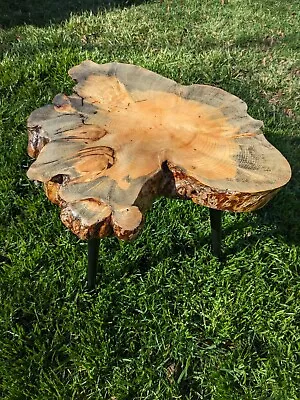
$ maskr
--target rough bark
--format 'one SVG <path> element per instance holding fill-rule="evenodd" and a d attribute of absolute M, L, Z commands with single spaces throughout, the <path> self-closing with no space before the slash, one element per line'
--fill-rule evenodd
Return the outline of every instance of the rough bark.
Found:
<path fill-rule="evenodd" d="M 86 61 L 68 71 L 70 75 L 77 83 L 71 96 L 60 94 L 55 97 L 52 105 L 47 105 L 33 112 L 28 119 L 29 142 L 28 154 L 37 159 L 28 170 L 28 178 L 44 182 L 47 197 L 62 208 L 61 214 L 62 222 L 81 238 L 102 237 L 113 234 L 122 239 L 131 239 L 137 234 L 143 222 L 143 214 L 151 205 L 154 198 L 160 195 L 190 199 L 196 203 L 213 208 L 232 211 L 251 211 L 263 206 L 290 179 L 291 173 L 288 162 L 265 138 L 261 131 L 262 122 L 251 118 L 247 113 L 247 106 L 242 100 L 216 87 L 201 85 L 182 86 L 173 81 L 137 66 L 116 63 L 99 65 L 90 61 Z"/>

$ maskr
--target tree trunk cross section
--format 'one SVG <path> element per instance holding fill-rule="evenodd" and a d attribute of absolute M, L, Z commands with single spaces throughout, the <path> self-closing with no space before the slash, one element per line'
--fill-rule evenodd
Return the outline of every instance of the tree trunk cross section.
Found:
<path fill-rule="evenodd" d="M 261 132 L 262 122 L 254 119 L 247 114 L 247 106 L 242 100 L 218 88 L 205 85 L 184 86 L 145 69 L 133 65 L 114 63 L 100 65 L 90 61 L 86 61 L 68 71 L 70 75 L 77 83 L 71 96 L 60 94 L 55 97 L 52 105 L 47 105 L 34 111 L 28 119 L 29 142 L 28 154 L 37 160 L 28 169 L 28 178 L 44 183 L 45 191 L 50 201 L 61 206 L 61 221 L 81 239 L 92 239 L 113 235 L 125 240 L 134 238 L 142 226 L 145 212 L 157 196 L 166 196 L 172 198 L 190 199 L 196 203 L 213 209 L 242 212 L 251 211 L 264 206 L 291 177 L 290 165 L 278 150 L 269 143 Z"/>

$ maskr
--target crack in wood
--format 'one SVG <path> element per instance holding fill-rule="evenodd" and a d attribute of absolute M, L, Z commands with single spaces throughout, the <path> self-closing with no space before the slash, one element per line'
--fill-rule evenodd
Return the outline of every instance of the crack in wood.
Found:
<path fill-rule="evenodd" d="M 33 111 L 28 120 L 28 154 L 37 159 L 28 170 L 28 178 L 43 182 L 48 199 L 61 207 L 61 219 L 79 238 L 86 239 L 114 234 L 121 239 L 134 239 L 143 225 L 145 212 L 159 196 L 184 199 L 189 199 L 198 204 L 221 210 L 236 211 L 252 211 L 265 205 L 291 177 L 290 166 L 284 157 L 269 143 L 261 132 L 262 122 L 254 119 L 247 114 L 247 105 L 240 99 L 216 87 L 201 85 L 183 86 L 152 72 L 136 66 L 118 63 L 99 65 L 90 61 L 86 61 L 68 71 L 76 83 L 73 96 L 56 95 L 52 104 Z"/>

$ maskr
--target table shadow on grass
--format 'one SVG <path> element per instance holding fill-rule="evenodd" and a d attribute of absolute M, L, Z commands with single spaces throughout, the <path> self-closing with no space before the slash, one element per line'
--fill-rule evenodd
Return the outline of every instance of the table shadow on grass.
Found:
<path fill-rule="evenodd" d="M 27 24 L 41 27 L 49 25 L 51 23 L 59 23 L 69 18 L 70 14 L 75 14 L 85 12 L 89 12 L 96 13 L 102 10 L 110 10 L 114 8 L 123 8 L 141 4 L 146 2 L 148 0 L 68 0 L 64 1 L 58 0 L 12 0 L 8 1 L 5 1 L 1 11 L 0 20 L 0 28 L 11 28 L 15 26 Z"/>

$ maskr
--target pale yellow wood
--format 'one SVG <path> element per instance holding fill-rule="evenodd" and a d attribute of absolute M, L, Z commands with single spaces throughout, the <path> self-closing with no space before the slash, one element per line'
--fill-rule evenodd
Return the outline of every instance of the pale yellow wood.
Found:
<path fill-rule="evenodd" d="M 183 86 L 152 72 L 136 66 L 116 63 L 99 65 L 90 61 L 86 61 L 68 71 L 76 83 L 74 96 L 56 95 L 52 106 L 46 106 L 33 112 L 28 121 L 29 135 L 28 153 L 37 158 L 28 171 L 28 178 L 44 182 L 48 198 L 62 207 L 62 220 L 74 233 L 83 238 L 104 236 L 113 233 L 123 240 L 133 238 L 142 224 L 144 211 L 158 195 L 193 199 L 196 203 L 218 209 L 237 211 L 251 211 L 264 205 L 290 179 L 291 171 L 288 162 L 265 138 L 261 131 L 262 122 L 254 119 L 247 114 L 247 106 L 242 100 L 216 87 L 201 85 Z"/>

